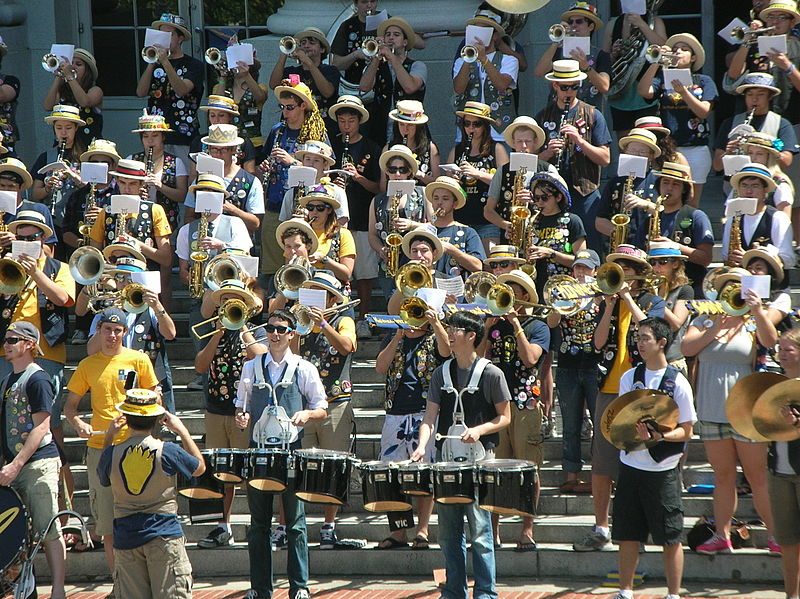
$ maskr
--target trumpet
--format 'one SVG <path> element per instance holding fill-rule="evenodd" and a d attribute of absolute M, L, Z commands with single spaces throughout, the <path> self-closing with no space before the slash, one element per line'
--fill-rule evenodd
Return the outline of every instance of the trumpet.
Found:
<path fill-rule="evenodd" d="M 278 269 L 275 275 L 275 285 L 277 290 L 288 299 L 298 299 L 299 295 L 299 289 L 306 280 L 312 278 L 313 270 L 309 262 L 305 257 L 299 256 L 294 256 L 289 262 Z"/>
<path fill-rule="evenodd" d="M 43 56 L 41 63 L 43 69 L 49 72 L 55 72 L 59 69 L 60 65 L 60 61 L 58 57 L 52 53 L 48 53 Z"/>
<path fill-rule="evenodd" d="M 279 49 L 281 53 L 290 56 L 295 53 L 298 46 L 297 40 L 291 36 L 283 36 L 279 41 Z"/>
<path fill-rule="evenodd" d="M 154 45 L 150 45 L 144 47 L 141 52 L 141 56 L 143 60 L 147 63 L 152 64 L 158 62 L 158 54 L 160 47 Z M 168 56 L 169 58 L 169 51 Z"/>
<path fill-rule="evenodd" d="M 10 258 L 4 258 L 0 260 L 0 294 L 7 295 L 17 295 L 25 288 L 28 276 L 24 269 L 19 262 Z"/>
<path fill-rule="evenodd" d="M 120 293 L 120 300 L 122 309 L 126 312 L 136 314 L 144 312 L 148 310 L 148 306 L 143 296 L 146 289 L 143 284 L 136 283 L 132 283 L 125 286 Z"/>
<path fill-rule="evenodd" d="M 470 45 L 466 45 L 461 49 L 460 56 L 464 62 L 469 64 L 476 62 L 478 58 L 478 54 L 477 50 L 474 46 Z"/>
<path fill-rule="evenodd" d="M 573 31 L 571 27 L 564 23 L 558 23 L 551 26 L 548 30 L 548 36 L 551 42 L 555 43 L 559 43 L 563 41 L 565 37 L 572 35 Z"/>
<path fill-rule="evenodd" d="M 741 27 L 736 27 L 732 29 L 730 35 L 737 43 L 747 46 L 756 44 L 759 36 L 769 34 L 770 36 L 775 29 L 775 26 L 771 26 L 767 27 L 760 27 L 760 28 L 748 31 Z"/>
<path fill-rule="evenodd" d="M 205 62 L 215 68 L 222 75 L 229 73 L 226 57 L 222 54 L 221 50 L 215 47 L 211 47 L 206 50 L 205 55 Z"/>
<path fill-rule="evenodd" d="M 404 265 L 399 269 L 395 278 L 397 289 L 406 297 L 413 297 L 420 288 L 429 288 L 433 286 L 433 278 L 428 267 L 417 261 L 410 261 Z"/>
<path fill-rule="evenodd" d="M 678 61 L 678 56 L 676 53 L 664 52 L 660 46 L 656 44 L 648 46 L 645 52 L 645 59 L 650 63 L 657 63 L 663 66 L 674 67 Z"/>
<path fill-rule="evenodd" d="M 465 298 L 468 303 L 473 303 L 484 306 L 486 305 L 487 297 L 489 291 L 496 282 L 496 276 L 487 272 L 480 271 L 470 274 L 467 278 L 464 284 L 464 292 Z"/>
<path fill-rule="evenodd" d="M 508 285 L 504 283 L 497 283 L 490 288 L 487 294 L 487 308 L 493 316 L 502 316 L 510 312 L 516 304 L 528 307 L 532 307 L 544 312 L 547 312 L 555 308 L 545 304 L 538 304 L 516 299 L 513 289 Z"/>
<path fill-rule="evenodd" d="M 597 287 L 603 295 L 613 295 L 619 292 L 627 281 L 636 280 L 640 280 L 644 281 L 644 287 L 649 288 L 658 288 L 664 281 L 666 277 L 651 274 L 632 276 L 626 276 L 621 266 L 613 262 L 607 262 L 599 267 L 596 272 L 596 283 Z"/>
<path fill-rule="evenodd" d="M 290 308 L 290 312 L 296 317 L 296 325 L 295 329 L 298 334 L 303 336 L 309 333 L 313 328 L 314 324 L 311 315 L 310 308 L 301 304 L 295 304 Z M 323 311 L 323 317 L 327 318 L 331 317 L 358 305 L 361 301 L 357 299 L 334 306 Z"/>
<path fill-rule="evenodd" d="M 250 315 L 250 309 L 246 303 L 240 299 L 235 298 L 231 298 L 222 303 L 214 316 L 191 326 L 192 333 L 198 339 L 203 339 L 211 336 L 216 333 L 216 327 L 207 333 L 201 335 L 197 333 L 197 329 L 205 325 L 219 320 L 225 329 L 230 330 L 239 330 L 244 327 Z"/>
<path fill-rule="evenodd" d="M 204 274 L 204 285 L 213 291 L 220 289 L 224 281 L 234 279 L 244 281 L 246 277 L 246 274 L 239 263 L 232 256 L 222 253 L 210 259 L 205 267 Z"/>
<path fill-rule="evenodd" d="M 103 274 L 106 267 L 105 258 L 100 250 L 91 246 L 82 246 L 74 251 L 68 263 L 70 273 L 75 281 L 80 284 L 86 286 L 94 285 L 99 281 Z"/>

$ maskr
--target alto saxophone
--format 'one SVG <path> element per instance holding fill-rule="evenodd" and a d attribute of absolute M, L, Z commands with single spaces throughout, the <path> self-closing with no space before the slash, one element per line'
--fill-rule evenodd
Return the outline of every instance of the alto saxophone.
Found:
<path fill-rule="evenodd" d="M 614 227 L 610 239 L 610 252 L 615 251 L 618 246 L 625 243 L 628 235 L 628 230 L 630 222 L 630 211 L 624 208 L 625 198 L 633 192 L 633 187 L 635 176 L 631 175 L 626 178 L 623 188 L 621 202 L 621 212 L 612 216 L 611 222 Z"/>
<path fill-rule="evenodd" d="M 647 238 L 648 250 L 653 239 L 661 237 L 660 214 L 663 209 L 664 202 L 669 198 L 669 194 L 657 196 L 655 202 L 654 211 L 649 220 L 648 234 Z"/>
<path fill-rule="evenodd" d="M 524 227 L 524 237 L 523 246 L 518 248 L 521 256 L 526 256 L 528 249 L 538 244 L 538 222 L 541 216 L 541 209 L 537 207 L 526 221 Z M 536 278 L 536 263 L 529 260 L 521 265 L 520 269 L 525 272 L 530 276 Z"/>
<path fill-rule="evenodd" d="M 201 215 L 197 231 L 197 239 L 191 243 L 191 247 L 192 251 L 190 255 L 191 264 L 189 275 L 189 291 L 192 298 L 198 299 L 202 297 L 204 289 L 203 282 L 204 264 L 209 258 L 209 252 L 200 248 L 200 241 L 208 236 L 208 211 L 204 211 Z"/>
<path fill-rule="evenodd" d="M 387 235 L 386 242 L 388 247 L 387 252 L 386 272 L 388 277 L 395 277 L 399 268 L 400 252 L 402 241 L 402 235 L 397 231 L 395 223 L 396 219 L 399 218 L 399 205 L 401 196 L 401 192 L 397 192 L 391 197 L 388 213 L 389 234 Z"/>
<path fill-rule="evenodd" d="M 525 241 L 526 225 L 528 220 L 531 216 L 531 212 L 525 203 L 519 200 L 520 193 L 523 189 L 525 176 L 527 171 L 526 167 L 520 167 L 515 177 L 510 212 L 511 229 L 510 240 L 511 244 L 521 250 Z"/>
<path fill-rule="evenodd" d="M 733 251 L 742 251 L 741 234 L 741 228 L 742 214 L 737 212 L 732 218 L 728 242 L 726 266 L 737 266 L 732 256 Z"/>

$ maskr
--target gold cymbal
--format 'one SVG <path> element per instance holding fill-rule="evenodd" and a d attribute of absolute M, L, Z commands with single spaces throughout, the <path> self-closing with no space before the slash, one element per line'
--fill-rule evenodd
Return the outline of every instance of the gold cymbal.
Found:
<path fill-rule="evenodd" d="M 800 430 L 787 422 L 781 413 L 781 408 L 788 405 L 800 405 L 800 379 L 790 379 L 773 386 L 766 390 L 758 399 L 753 407 L 753 424 L 758 432 L 770 441 L 792 441 L 800 438 Z"/>
<path fill-rule="evenodd" d="M 652 389 L 636 389 L 620 396 L 611 402 L 602 415 L 601 424 L 601 429 L 604 436 L 610 443 L 621 450 L 630 451 L 639 450 L 651 445 L 645 442 L 638 436 L 635 426 L 638 421 L 651 421 L 655 423 L 659 432 L 664 433 L 674 429 L 678 423 L 678 407 L 674 400 L 667 395 Z"/>
<path fill-rule="evenodd" d="M 729 392 L 725 404 L 726 415 L 731 426 L 740 434 L 752 440 L 764 442 L 769 440 L 757 431 L 753 423 L 753 412 L 754 404 L 765 391 L 775 385 L 787 381 L 786 377 L 778 373 L 766 372 L 761 372 L 748 375 L 736 382 Z"/>
<path fill-rule="evenodd" d="M 489 0 L 489 4 L 501 11 L 514 14 L 523 14 L 533 12 L 545 6 L 551 0 Z"/>

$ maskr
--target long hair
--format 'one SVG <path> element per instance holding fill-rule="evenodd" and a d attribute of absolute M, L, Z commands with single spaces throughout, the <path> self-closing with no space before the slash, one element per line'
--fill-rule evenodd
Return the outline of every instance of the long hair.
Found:
<path fill-rule="evenodd" d="M 324 231 L 324 235 L 326 239 L 332 239 L 340 229 L 336 215 L 332 205 L 328 204 L 331 208 L 327 215 L 326 219 L 323 225 L 322 230 Z"/>
<path fill-rule="evenodd" d="M 429 150 L 432 139 L 427 121 L 425 124 L 414 126 L 414 132 L 413 139 L 408 139 L 406 144 L 413 153 L 420 157 Z M 403 137 L 399 131 L 399 123 L 393 120 L 392 138 L 388 145 L 389 148 L 394 145 L 403 144 Z"/>
<path fill-rule="evenodd" d="M 670 271 L 666 281 L 668 293 L 685 285 L 691 285 L 685 271 L 685 261 L 681 259 L 677 259 L 678 267 L 675 269 Z"/>
<path fill-rule="evenodd" d="M 663 134 L 658 132 L 654 132 L 657 138 L 657 144 L 661 151 L 661 155 L 651 161 L 655 170 L 662 170 L 664 162 L 677 162 L 678 151 L 676 143 L 671 134 Z"/>
<path fill-rule="evenodd" d="M 493 154 L 494 144 L 491 134 L 491 130 L 488 121 L 479 118 L 480 126 L 484 133 L 479 150 L 479 156 L 486 157 Z M 455 149 L 455 157 L 457 158 L 462 155 L 467 148 L 467 134 L 463 124 L 463 119 L 459 119 L 459 124 L 462 134 L 462 140 L 457 145 Z M 474 155 L 474 151 L 469 153 Z"/>

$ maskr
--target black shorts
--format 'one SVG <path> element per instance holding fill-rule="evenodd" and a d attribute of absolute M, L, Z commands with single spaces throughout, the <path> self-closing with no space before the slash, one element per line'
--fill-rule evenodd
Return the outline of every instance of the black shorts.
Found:
<path fill-rule="evenodd" d="M 673 545 L 681 542 L 683 523 L 683 515 L 681 495 L 681 478 L 679 472 L 679 465 L 670 470 L 654 472 L 641 470 L 620 463 L 616 490 L 613 507 L 612 540 L 617 541 L 634 541 L 645 543 L 650 535 L 656 545 Z"/>
<path fill-rule="evenodd" d="M 611 112 L 613 127 L 614 131 L 627 131 L 633 128 L 637 119 L 646 116 L 659 116 L 660 112 L 659 104 L 655 104 L 654 106 L 637 110 L 628 111 L 616 109 L 611 107 Z"/>

